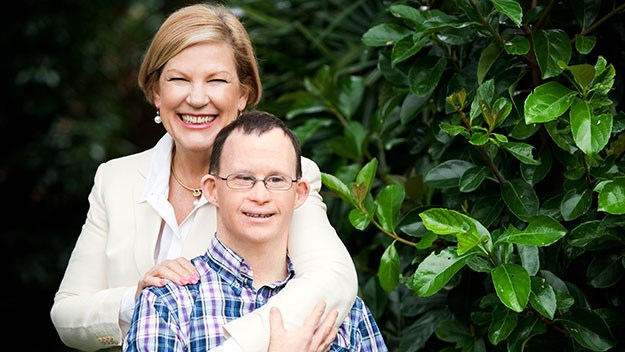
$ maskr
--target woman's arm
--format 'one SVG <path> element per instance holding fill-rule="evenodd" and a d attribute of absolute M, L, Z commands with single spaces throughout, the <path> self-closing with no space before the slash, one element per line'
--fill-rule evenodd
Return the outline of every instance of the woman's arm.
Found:
<path fill-rule="evenodd" d="M 87 351 L 92 351 L 121 344 L 122 334 L 119 325 L 119 314 L 121 297 L 132 287 L 109 288 L 106 273 L 106 242 L 108 227 L 107 216 L 101 194 L 101 187 L 104 167 L 100 166 L 96 173 L 94 185 L 89 196 L 89 209 L 86 220 L 72 253 L 61 284 L 54 298 L 54 302 L 50 312 L 52 321 L 63 343 L 70 347 Z"/>
<path fill-rule="evenodd" d="M 281 309 L 286 329 L 302 326 L 308 314 L 319 301 L 324 301 L 328 305 L 325 314 L 332 308 L 340 312 L 335 326 L 339 326 L 347 315 L 356 297 L 358 286 L 356 271 L 351 256 L 327 218 L 326 207 L 320 194 L 321 184 L 321 175 L 318 167 L 311 159 L 302 158 L 303 176 L 309 181 L 311 188 L 308 198 L 304 204 L 295 211 L 290 230 L 288 250 L 296 272 L 296 277 L 290 281 L 280 293 L 270 299 L 266 305 L 238 319 L 228 323 L 225 327 L 226 331 L 242 346 L 245 352 L 257 352 L 266 351 L 269 343 L 269 310 L 273 305 Z"/>

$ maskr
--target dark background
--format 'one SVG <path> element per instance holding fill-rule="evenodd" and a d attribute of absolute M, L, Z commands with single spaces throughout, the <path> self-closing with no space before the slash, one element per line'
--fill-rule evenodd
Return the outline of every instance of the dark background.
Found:
<path fill-rule="evenodd" d="M 56 291 L 87 212 L 87 197 L 97 165 L 103 161 L 151 147 L 165 131 L 153 123 L 154 110 L 145 100 L 136 83 L 137 70 L 152 35 L 168 13 L 190 1 L 127 0 L 67 0 L 49 1 L 25 0 L 12 3 L 12 9 L 5 12 L 5 25 L 0 35 L 3 53 L 0 60 L 3 101 L 0 105 L 0 196 L 2 204 L 0 241 L 9 275 L 4 282 L 5 298 L 0 301 L 9 333 L 4 346 L 19 350 L 48 351 L 66 351 L 51 323 L 49 312 Z M 280 1 L 230 1 L 228 5 L 251 9 L 244 20 L 252 36 L 260 62 L 265 93 L 262 106 L 279 115 L 280 106 L 269 106 L 281 93 L 300 87 L 304 77 L 325 61 L 331 60 L 332 39 L 328 39 L 323 56 L 320 48 L 310 44 L 301 27 L 325 28 L 333 10 L 346 8 L 350 1 L 291 1 L 287 7 Z M 370 23 L 366 14 L 354 14 L 364 22 L 350 34 L 346 29 L 341 40 L 359 44 L 359 38 Z M 382 3 L 371 3 L 378 11 Z"/>

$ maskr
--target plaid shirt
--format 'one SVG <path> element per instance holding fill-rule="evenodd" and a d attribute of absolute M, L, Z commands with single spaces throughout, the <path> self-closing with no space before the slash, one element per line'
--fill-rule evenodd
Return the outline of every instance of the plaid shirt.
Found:
<path fill-rule="evenodd" d="M 268 299 L 279 292 L 294 275 L 294 269 L 289 260 L 289 274 L 285 280 L 264 286 L 257 290 L 253 289 L 251 270 L 244 260 L 226 247 L 214 236 L 206 253 L 191 260 L 200 274 L 199 283 L 180 286 L 170 282 L 164 287 L 150 287 L 142 291 L 134 310 L 133 319 L 123 347 L 125 351 L 209 351 L 217 347 L 226 340 L 222 326 L 228 322 L 249 313 L 266 303 Z M 331 351 L 358 351 L 367 352 L 388 351 L 373 316 L 362 300 L 357 297 L 352 309 L 340 327 L 337 336 L 332 345 Z"/>

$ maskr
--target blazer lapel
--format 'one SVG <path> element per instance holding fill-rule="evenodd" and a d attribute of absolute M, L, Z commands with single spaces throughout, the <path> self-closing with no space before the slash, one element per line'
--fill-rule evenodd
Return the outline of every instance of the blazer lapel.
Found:
<path fill-rule="evenodd" d="M 152 153 L 148 153 L 147 157 L 138 164 L 138 170 L 133 189 L 133 200 L 135 205 L 136 219 L 134 255 L 137 266 L 140 273 L 144 273 L 154 266 L 155 263 L 154 256 L 159 235 L 162 219 L 149 203 L 142 198 Z"/>

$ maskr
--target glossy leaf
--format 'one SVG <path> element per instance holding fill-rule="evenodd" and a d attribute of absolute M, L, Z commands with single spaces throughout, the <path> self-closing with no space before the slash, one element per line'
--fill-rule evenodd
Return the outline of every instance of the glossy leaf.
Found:
<path fill-rule="evenodd" d="M 518 1 L 514 0 L 491 0 L 496 9 L 500 12 L 504 14 L 509 18 L 515 23 L 517 27 L 521 27 L 521 23 L 523 14 L 521 6 Z"/>
<path fill-rule="evenodd" d="M 350 188 L 338 178 L 334 175 L 321 172 L 321 178 L 323 182 L 323 185 L 327 187 L 339 195 L 341 199 L 342 199 L 354 207 L 356 207 L 356 203 L 353 198 L 351 192 Z"/>
<path fill-rule="evenodd" d="M 534 28 L 532 31 L 532 37 L 534 44 L 535 55 L 541 71 L 541 78 L 546 79 L 556 76 L 561 73 L 563 69 L 557 62 L 561 61 L 568 65 L 572 52 L 571 44 L 567 35 L 562 29 L 553 29 L 545 30 Z"/>
<path fill-rule="evenodd" d="M 586 276 L 589 285 L 596 288 L 603 288 L 610 287 L 618 283 L 625 273 L 625 269 L 622 264 L 623 255 L 610 255 L 606 256 L 598 256 L 593 258 L 587 270 Z"/>
<path fill-rule="evenodd" d="M 618 178 L 606 183 L 599 192 L 598 203 L 599 201 L 598 210 L 611 214 L 618 215 L 625 214 L 625 178 Z"/>
<path fill-rule="evenodd" d="M 373 218 L 373 214 L 365 212 L 359 209 L 352 209 L 349 213 L 348 217 L 351 225 L 355 228 L 362 231 L 368 227 L 370 223 Z"/>
<path fill-rule="evenodd" d="M 523 267 L 517 264 L 501 264 L 491 271 L 491 275 L 495 291 L 497 295 L 505 306 L 514 311 L 519 313 L 526 309 L 531 289 L 531 282 L 530 277 Z"/>
<path fill-rule="evenodd" d="M 486 76 L 492 65 L 496 62 L 500 55 L 502 50 L 496 41 L 492 41 L 482 52 L 479 59 L 478 63 L 477 72 L 477 76 L 478 84 L 482 84 L 485 76 Z"/>
<path fill-rule="evenodd" d="M 516 246 L 523 268 L 532 276 L 536 275 L 540 268 L 540 263 L 539 248 L 536 246 L 518 244 Z"/>
<path fill-rule="evenodd" d="M 462 192 L 471 192 L 478 188 L 482 183 L 489 175 L 489 170 L 485 167 L 475 167 L 467 170 L 461 177 L 459 183 L 459 190 Z"/>
<path fill-rule="evenodd" d="M 552 121 L 565 113 L 571 105 L 576 92 L 554 81 L 550 81 L 535 88 L 533 92 L 529 94 L 524 103 L 525 123 L 528 124 L 546 122 Z"/>
<path fill-rule="evenodd" d="M 452 160 L 447 160 L 429 170 L 424 178 L 424 182 L 431 187 L 438 188 L 444 188 L 459 187 L 459 181 L 462 176 L 467 170 L 476 166 L 469 162 L 462 160 L 458 160 L 450 159 Z"/>
<path fill-rule="evenodd" d="M 486 228 L 480 223 L 474 219 L 453 210 L 433 208 L 425 211 L 419 214 L 422 219 L 424 226 L 429 230 L 437 234 L 444 235 L 454 235 L 458 240 L 458 254 L 461 255 L 468 252 L 480 243 L 490 243 L 491 239 L 490 234 Z"/>
<path fill-rule="evenodd" d="M 398 222 L 400 209 L 405 197 L 405 191 L 402 185 L 387 185 L 376 195 L 376 215 L 383 229 L 384 229 L 391 233 L 394 233 Z"/>
<path fill-rule="evenodd" d="M 447 65 L 445 57 L 423 56 L 416 59 L 411 67 L 408 75 L 409 79 L 409 89 L 414 95 L 423 96 L 430 94 L 438 84 Z"/>
<path fill-rule="evenodd" d="M 569 221 L 577 218 L 581 216 L 587 212 L 590 208 L 592 201 L 592 190 L 588 189 L 583 190 L 581 193 L 576 189 L 570 189 L 564 196 L 561 203 L 560 210 L 562 216 L 565 221 Z"/>
<path fill-rule="evenodd" d="M 375 177 L 378 166 L 378 162 L 376 158 L 373 158 L 363 166 L 356 176 L 356 183 L 365 185 L 365 193 L 369 193 L 375 180 Z"/>
<path fill-rule="evenodd" d="M 501 144 L 501 146 L 516 158 L 524 164 L 533 165 L 540 165 L 540 160 L 534 159 L 533 151 L 534 147 L 530 144 L 519 142 L 509 142 Z"/>
<path fill-rule="evenodd" d="M 383 24 L 377 25 L 367 30 L 362 37 L 362 41 L 365 45 L 373 47 L 383 46 L 390 45 L 406 36 L 413 34 L 411 30 L 405 27 L 394 24 L 385 23 Z"/>
<path fill-rule="evenodd" d="M 529 219 L 529 223 L 524 230 L 518 230 L 511 226 L 497 239 L 496 243 L 512 243 L 537 246 L 548 246 L 554 243 L 566 235 L 567 229 L 550 216 L 540 215 Z"/>
<path fill-rule="evenodd" d="M 534 316 L 530 316 L 523 319 L 518 323 L 517 328 L 513 331 L 508 340 L 507 349 L 508 352 L 524 352 L 525 346 L 532 337 L 542 334 L 546 332 L 546 327 L 544 322 Z"/>
<path fill-rule="evenodd" d="M 517 325 L 518 321 L 518 315 L 502 304 L 498 304 L 493 310 L 492 315 L 492 321 L 488 330 L 488 337 L 490 342 L 494 345 L 496 345 L 508 338 L 508 337 Z"/>
<path fill-rule="evenodd" d="M 400 261 L 398 253 L 393 242 L 386 248 L 381 258 L 380 262 L 380 266 L 378 270 L 378 277 L 381 287 L 388 293 L 394 291 L 399 281 L 400 271 Z"/>
<path fill-rule="evenodd" d="M 612 116 L 607 114 L 594 115 L 589 104 L 585 101 L 580 99 L 574 99 L 570 112 L 571 130 L 576 144 L 586 155 L 593 155 L 597 154 L 607 145 L 612 131 Z"/>
<path fill-rule="evenodd" d="M 555 292 L 552 287 L 544 278 L 538 277 L 531 277 L 531 291 L 529 299 L 530 303 L 534 309 L 547 319 L 553 320 L 557 306 L 557 301 Z"/>
<path fill-rule="evenodd" d="M 573 309 L 567 313 L 564 317 L 557 320 L 564 324 L 573 339 L 582 346 L 592 351 L 607 351 L 615 345 L 615 342 L 611 335 L 607 326 L 601 317 L 595 313 L 591 311 L 579 309 Z"/>
<path fill-rule="evenodd" d="M 412 285 L 417 295 L 424 297 L 430 296 L 440 291 L 465 264 L 467 260 L 476 255 L 476 252 L 471 252 L 461 256 L 457 254 L 456 248 L 449 247 L 442 250 L 438 253 L 432 253 L 421 262 L 417 268 L 412 278 Z"/>
<path fill-rule="evenodd" d="M 505 203 L 512 213 L 520 219 L 526 220 L 538 214 L 539 204 L 538 198 L 533 188 L 523 180 L 515 179 L 501 185 L 502 191 L 502 196 Z"/>

